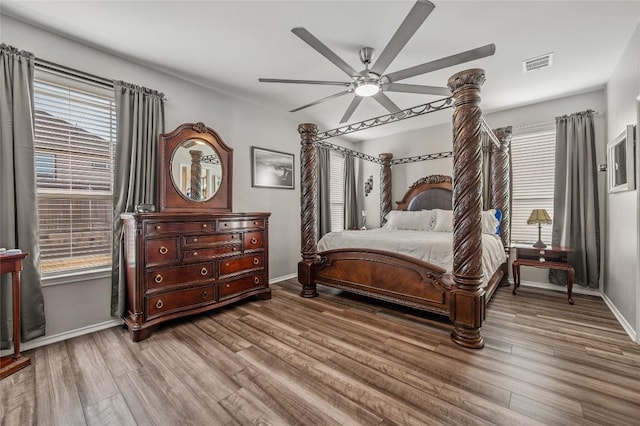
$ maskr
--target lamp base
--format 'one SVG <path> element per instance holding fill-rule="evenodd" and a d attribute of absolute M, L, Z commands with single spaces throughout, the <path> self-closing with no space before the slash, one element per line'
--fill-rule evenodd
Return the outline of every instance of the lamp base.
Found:
<path fill-rule="evenodd" d="M 533 247 L 538 248 L 546 248 L 547 246 L 542 240 L 538 240 L 537 242 L 533 244 Z"/>

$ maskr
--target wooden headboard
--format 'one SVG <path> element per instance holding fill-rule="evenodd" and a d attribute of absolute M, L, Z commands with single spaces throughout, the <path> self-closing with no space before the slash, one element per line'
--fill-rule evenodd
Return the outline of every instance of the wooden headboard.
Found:
<path fill-rule="evenodd" d="M 452 177 L 441 175 L 430 175 L 420 179 L 410 186 L 402 201 L 396 202 L 398 210 L 405 210 L 414 211 L 434 209 L 452 210 Z"/>

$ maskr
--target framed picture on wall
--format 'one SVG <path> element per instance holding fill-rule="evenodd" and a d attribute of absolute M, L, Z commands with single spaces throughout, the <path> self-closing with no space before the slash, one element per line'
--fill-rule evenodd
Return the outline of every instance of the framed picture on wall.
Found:
<path fill-rule="evenodd" d="M 609 193 L 618 192 L 631 190 L 635 189 L 635 126 L 629 124 L 622 133 L 607 145 L 607 160 L 608 180 Z"/>
<path fill-rule="evenodd" d="M 251 147 L 251 161 L 252 183 L 253 187 L 275 188 L 286 189 L 294 189 L 295 185 L 295 177 L 294 173 L 295 161 L 294 155 L 287 153 L 256 147 Z"/>

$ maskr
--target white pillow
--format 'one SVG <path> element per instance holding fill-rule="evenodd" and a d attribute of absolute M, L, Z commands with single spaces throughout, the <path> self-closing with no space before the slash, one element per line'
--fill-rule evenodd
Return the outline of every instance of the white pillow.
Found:
<path fill-rule="evenodd" d="M 433 226 L 433 231 L 440 232 L 453 232 L 453 210 L 445 210 L 435 209 L 436 215 L 436 220 L 434 228 Z M 495 208 L 487 211 L 482 211 L 481 219 L 482 233 L 496 235 L 497 226 L 499 225 L 499 222 L 495 216 Z"/>
<path fill-rule="evenodd" d="M 447 210 L 435 209 L 436 217 L 435 225 L 432 230 L 438 232 L 453 232 L 453 210 Z"/>
<path fill-rule="evenodd" d="M 432 232 L 434 228 L 436 223 L 436 211 L 434 210 L 429 210 L 423 209 L 422 211 L 428 213 L 426 214 L 430 215 L 429 222 L 429 226 L 428 230 Z"/>
<path fill-rule="evenodd" d="M 497 235 L 497 228 L 500 222 L 498 220 L 495 216 L 496 212 L 495 208 L 490 210 L 483 211 L 481 220 L 482 224 L 482 233 L 488 234 Z"/>
<path fill-rule="evenodd" d="M 408 211 L 392 210 L 384 217 L 388 220 L 384 227 L 385 228 L 390 229 L 413 230 L 429 230 L 431 221 L 431 212 L 427 211 Z"/>

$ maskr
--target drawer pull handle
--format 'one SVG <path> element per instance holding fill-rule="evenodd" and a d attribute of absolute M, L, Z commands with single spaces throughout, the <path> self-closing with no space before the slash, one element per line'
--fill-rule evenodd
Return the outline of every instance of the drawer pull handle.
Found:
<path fill-rule="evenodd" d="M 204 224 L 202 224 L 202 228 L 207 228 L 208 226 L 206 223 Z"/>
<path fill-rule="evenodd" d="M 260 280 L 258 277 L 254 277 L 254 282 L 255 284 L 259 284 Z"/>
<path fill-rule="evenodd" d="M 202 276 L 206 276 L 208 273 L 208 272 L 207 268 L 203 267 L 200 272 Z"/>
<path fill-rule="evenodd" d="M 258 222 L 256 221 L 253 222 L 254 225 L 258 225 Z"/>
<path fill-rule="evenodd" d="M 163 277 L 159 274 L 158 274 L 154 277 L 154 281 L 159 284 L 160 283 L 163 281 Z"/>
<path fill-rule="evenodd" d="M 253 260 L 253 264 L 256 265 L 258 265 L 260 262 L 259 258 L 254 258 Z"/>
<path fill-rule="evenodd" d="M 230 284 L 226 284 L 226 288 L 230 288 Z"/>
<path fill-rule="evenodd" d="M 164 305 L 164 304 L 160 298 L 155 304 L 155 306 L 157 309 L 161 309 Z"/>
<path fill-rule="evenodd" d="M 228 223 L 224 223 L 224 226 L 227 227 L 228 227 Z"/>
<path fill-rule="evenodd" d="M 161 226 L 160 225 L 156 225 L 155 228 L 155 230 L 160 230 L 161 228 Z"/>
<path fill-rule="evenodd" d="M 255 244 L 257 243 L 257 239 L 255 237 L 250 240 L 251 244 Z"/>
<path fill-rule="evenodd" d="M 225 266 L 228 267 L 229 267 L 229 263 L 225 263 Z"/>
<path fill-rule="evenodd" d="M 205 289 L 201 294 L 202 298 L 205 299 L 208 295 L 208 293 Z"/>
<path fill-rule="evenodd" d="M 159 252 L 163 255 L 167 254 L 168 252 L 168 250 L 165 246 L 161 246 L 159 250 Z"/>
<path fill-rule="evenodd" d="M 193 238 L 193 241 L 194 243 L 198 241 L 198 239 L 197 238 Z"/>
<path fill-rule="evenodd" d="M 196 251 L 194 251 L 192 255 L 195 257 L 199 256 L 198 255 L 198 252 Z"/>

